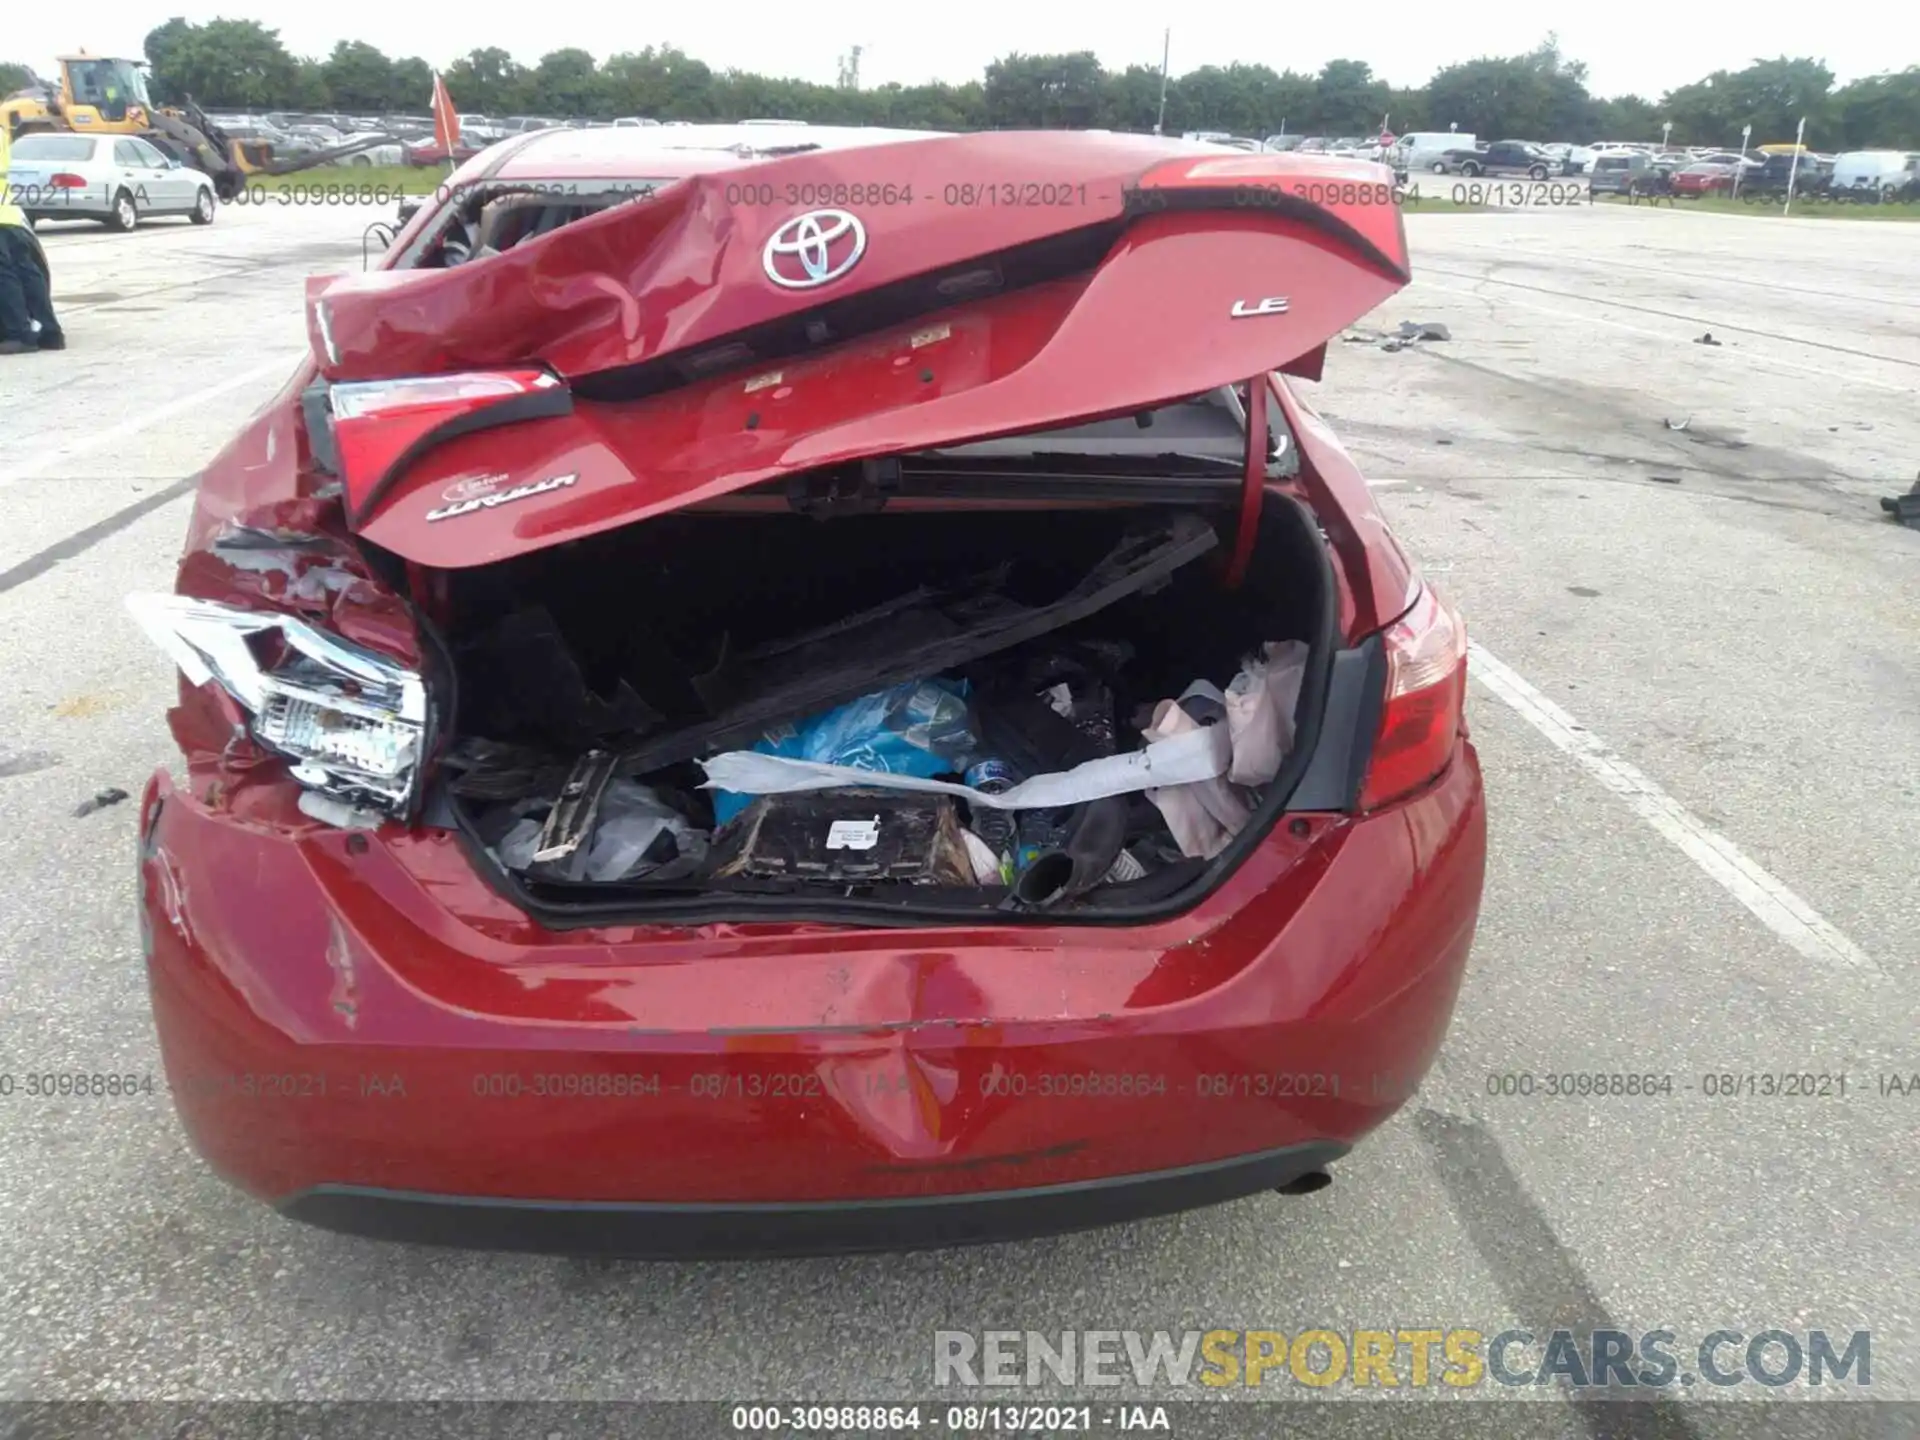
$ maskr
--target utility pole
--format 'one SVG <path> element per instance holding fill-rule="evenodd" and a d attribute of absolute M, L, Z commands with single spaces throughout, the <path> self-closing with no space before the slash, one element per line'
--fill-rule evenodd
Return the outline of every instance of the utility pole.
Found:
<path fill-rule="evenodd" d="M 856 44 L 851 49 L 848 55 L 842 57 L 839 63 L 839 71 L 838 88 L 845 90 L 859 90 L 859 63 L 864 47 Z"/>
<path fill-rule="evenodd" d="M 1154 134 L 1159 137 L 1163 132 L 1167 94 L 1170 56 L 1170 27 L 1163 32 L 1163 59 L 1158 114 L 1154 128 Z"/>
<path fill-rule="evenodd" d="M 1806 125 L 1806 116 L 1801 116 L 1796 133 L 1795 147 L 1790 167 L 1789 181 L 1782 215 L 1790 215 L 1790 209 L 1796 186 L 1798 165 L 1804 148 L 1804 140 Z"/>

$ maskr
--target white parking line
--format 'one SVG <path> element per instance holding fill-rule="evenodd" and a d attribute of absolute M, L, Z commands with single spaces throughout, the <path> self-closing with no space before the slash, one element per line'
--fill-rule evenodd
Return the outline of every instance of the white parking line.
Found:
<path fill-rule="evenodd" d="M 162 406 L 102 430 L 90 431 L 82 437 L 0 471 L 0 487 L 41 474 L 55 465 L 113 445 L 152 426 L 189 411 L 209 400 L 276 372 L 284 379 L 290 378 L 302 352 L 286 352 L 280 357 L 267 361 L 215 384 L 175 399 Z"/>
<path fill-rule="evenodd" d="M 1603 741 L 1477 643 L 1470 643 L 1469 673 L 1549 741 L 1620 798 L 1644 821 L 1681 851 L 1802 956 L 1812 960 L 1841 965 L 1877 979 L 1887 978 L 1874 961 L 1783 883 L 1622 758 Z"/>

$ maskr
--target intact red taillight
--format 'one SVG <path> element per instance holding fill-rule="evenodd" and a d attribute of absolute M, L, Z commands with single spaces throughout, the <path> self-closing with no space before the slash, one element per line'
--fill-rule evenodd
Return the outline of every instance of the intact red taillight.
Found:
<path fill-rule="evenodd" d="M 1466 680 L 1467 635 L 1459 615 L 1430 586 L 1422 585 L 1410 609 L 1383 632 L 1388 667 L 1385 703 L 1361 798 L 1361 809 L 1372 809 L 1419 789 L 1440 773 L 1449 761 L 1462 728 Z"/>
<path fill-rule="evenodd" d="M 52 175 L 48 183 L 52 189 L 82 189 L 87 188 L 88 182 L 83 176 L 69 172 L 62 172 Z"/>
<path fill-rule="evenodd" d="M 571 412 L 571 393 L 561 380 L 546 370 L 528 368 L 333 384 L 328 394 L 333 439 L 351 523 L 361 523 L 410 462 L 433 446 L 474 430 Z"/>

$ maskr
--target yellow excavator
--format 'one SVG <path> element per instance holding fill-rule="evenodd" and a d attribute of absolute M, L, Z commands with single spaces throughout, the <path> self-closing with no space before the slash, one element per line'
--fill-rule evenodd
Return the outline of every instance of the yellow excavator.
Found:
<path fill-rule="evenodd" d="M 90 134 L 138 135 L 181 163 L 209 175 L 221 200 L 232 200 L 253 173 L 276 175 L 297 172 L 394 140 L 382 134 L 339 147 L 276 161 L 269 143 L 231 138 L 189 99 L 180 107 L 158 106 L 151 100 L 142 62 L 119 58 L 95 57 L 83 50 L 60 58 L 58 83 L 36 82 L 0 100 L 0 120 L 14 136 L 51 131 Z"/>

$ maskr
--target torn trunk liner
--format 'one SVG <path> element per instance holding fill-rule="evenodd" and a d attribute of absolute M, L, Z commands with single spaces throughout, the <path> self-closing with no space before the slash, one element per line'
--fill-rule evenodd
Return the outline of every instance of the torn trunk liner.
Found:
<path fill-rule="evenodd" d="M 1226 506 L 915 510 L 812 519 L 796 514 L 685 512 L 450 576 L 448 639 L 459 692 L 445 791 L 493 881 L 546 923 L 831 911 L 943 917 L 999 907 L 1096 922 L 1197 902 L 1275 820 L 1311 748 L 1334 638 L 1331 570 L 1316 525 L 1297 501 L 1269 492 L 1246 580 L 1228 589 L 1222 560 L 1239 518 Z"/>

